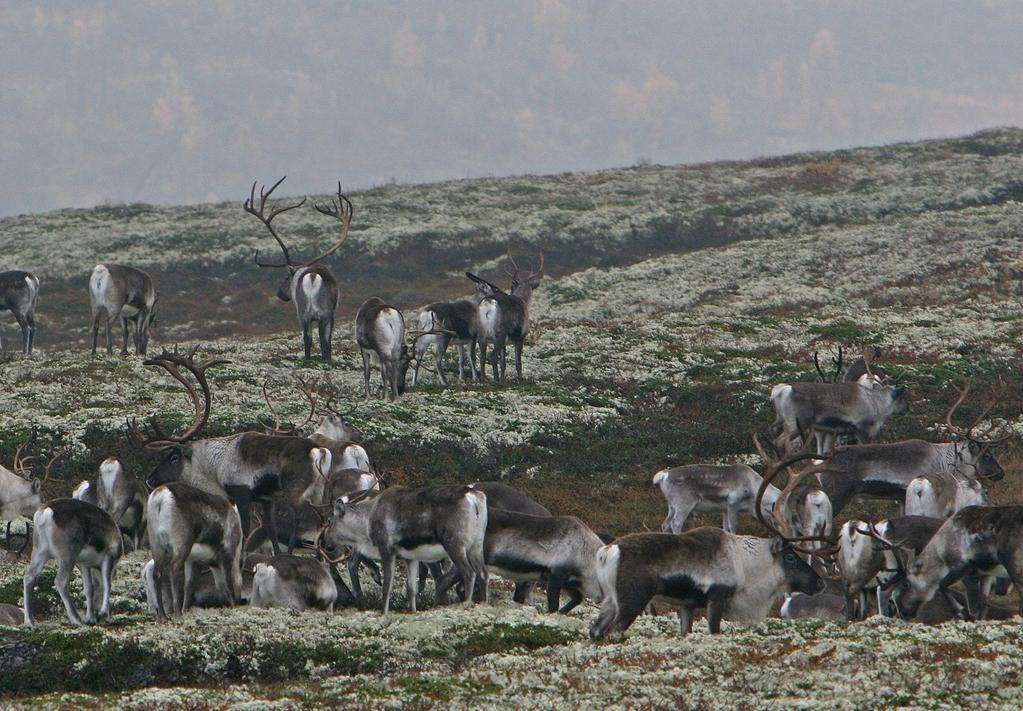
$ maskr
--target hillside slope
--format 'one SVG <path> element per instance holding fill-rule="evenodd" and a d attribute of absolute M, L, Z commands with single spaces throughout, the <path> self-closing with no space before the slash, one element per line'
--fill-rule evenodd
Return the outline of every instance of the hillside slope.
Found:
<path fill-rule="evenodd" d="M 659 466 L 695 461 L 753 459 L 751 436 L 771 423 L 767 392 L 776 381 L 813 378 L 812 351 L 879 343 L 887 350 L 886 364 L 911 390 L 914 411 L 891 422 L 887 437 L 934 437 L 959 381 L 972 378 L 977 395 L 962 407 L 964 420 L 981 411 L 985 396 L 1001 398 L 991 417 L 1004 418 L 1022 435 L 1020 370 L 1023 365 L 1023 210 L 1012 179 L 1023 157 L 1023 131 L 984 133 L 965 139 L 716 166 L 629 169 L 589 175 L 480 181 L 384 189 L 356 197 L 357 218 L 402 213 L 396 205 L 434 205 L 420 232 L 361 227 L 337 269 L 344 285 L 351 259 L 372 259 L 382 284 L 401 283 L 401 306 L 467 290 L 465 279 L 436 270 L 499 266 L 504 248 L 526 238 L 543 245 L 558 278 L 546 278 L 535 295 L 524 382 L 440 390 L 431 384 L 394 403 L 362 403 L 353 418 L 369 434 L 371 455 L 398 480 L 412 482 L 507 477 L 559 508 L 617 533 L 659 523 L 663 505 L 648 479 Z M 48 348 L 31 360 L 11 356 L 0 367 L 0 461 L 6 461 L 34 424 L 77 451 L 76 464 L 61 473 L 73 480 L 115 450 L 141 472 L 143 465 L 120 437 L 125 418 L 157 411 L 180 423 L 188 406 L 166 377 L 131 358 L 93 359 L 80 348 Z M 224 356 L 233 362 L 213 372 L 214 410 L 209 433 L 253 427 L 266 411 L 260 388 L 267 377 L 286 414 L 299 420 L 303 402 L 290 377 L 295 372 L 332 379 L 355 401 L 361 400 L 361 364 L 349 320 L 338 325 L 335 363 L 303 362 L 289 306 L 270 302 L 270 283 L 250 287 L 250 300 L 274 316 L 263 321 L 239 299 L 227 307 L 232 316 L 214 324 L 216 308 L 205 307 L 178 324 L 166 313 L 154 337 L 158 344 L 204 342 L 201 356 Z M 145 265 L 165 265 L 168 251 L 219 290 L 231 292 L 227 271 L 241 268 L 253 246 L 266 242 L 236 205 L 142 210 L 135 217 L 104 209 L 14 219 L 12 226 L 28 234 L 45 226 L 64 236 L 67 254 L 89 265 L 89 252 L 107 244 Z M 177 214 L 191 226 L 184 234 L 162 221 L 152 229 L 150 250 L 134 252 L 122 241 L 134 222 L 168 219 Z M 573 212 L 571 226 L 551 232 L 538 226 L 544 215 L 564 214 L 569 196 L 593 206 Z M 420 244 L 418 265 L 400 273 L 386 258 L 400 244 Z M 699 230 L 653 245 L 658 219 L 678 225 L 704 225 Z M 74 284 L 71 257 L 56 259 L 47 284 Z M 11 250 L 25 260 L 43 248 L 26 240 Z M 195 247 L 189 236 L 212 228 L 222 231 Z M 67 221 L 95 222 L 78 240 Z M 472 250 L 454 236 L 464 223 Z M 1012 449 L 1002 456 L 1015 474 L 1017 457 Z M 645 226 L 630 237 L 628 221 Z M 621 209 L 631 193 L 633 213 Z M 577 269 L 606 261 L 615 266 Z"/>

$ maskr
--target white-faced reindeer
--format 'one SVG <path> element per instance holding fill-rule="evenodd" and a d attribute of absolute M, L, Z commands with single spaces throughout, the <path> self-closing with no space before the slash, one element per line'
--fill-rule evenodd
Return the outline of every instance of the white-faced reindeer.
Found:
<path fill-rule="evenodd" d="M 194 421 L 181 436 L 169 435 L 163 431 L 155 414 L 148 417 L 152 434 L 144 436 L 134 422 L 130 424 L 129 433 L 137 445 L 154 454 L 163 453 L 163 457 L 149 476 L 148 482 L 151 487 L 180 480 L 214 494 L 225 496 L 238 506 L 244 535 L 248 536 L 250 529 L 250 507 L 253 502 L 262 503 L 264 511 L 263 522 L 271 528 L 271 543 L 276 554 L 278 542 L 272 507 L 283 502 L 293 508 L 321 500 L 330 464 L 330 450 L 317 446 L 307 438 L 278 436 L 249 432 L 195 441 L 209 418 L 212 397 L 205 372 L 213 366 L 227 361 L 213 360 L 199 365 L 194 362 L 194 350 L 188 355 L 165 352 L 144 364 L 164 368 L 187 389 L 195 409 Z M 181 367 L 189 371 L 201 390 L 202 395 L 182 372 Z M 285 497 L 275 497 L 276 492 L 285 492 Z"/>
<path fill-rule="evenodd" d="M 192 600 L 198 564 L 211 567 L 217 586 L 231 606 L 241 598 L 241 551 L 243 534 L 238 510 L 226 497 L 209 493 L 183 482 L 172 482 L 158 487 L 150 494 L 147 504 L 150 543 L 154 562 L 153 577 L 158 619 L 166 619 L 168 610 L 173 614 L 180 614 L 188 610 Z M 164 599 L 164 580 L 168 581 L 172 596 L 171 602 Z"/>
<path fill-rule="evenodd" d="M 405 326 L 404 319 L 400 311 L 376 297 L 371 297 L 361 305 L 356 315 L 355 330 L 356 340 L 362 352 L 366 399 L 371 397 L 370 385 L 372 361 L 374 357 L 378 360 L 384 387 L 384 396 L 395 402 L 404 390 L 406 373 L 411 359 L 405 340 Z"/>
<path fill-rule="evenodd" d="M 991 505 L 988 493 L 980 479 L 967 477 L 954 472 L 937 472 L 919 476 L 910 481 L 906 490 L 904 511 L 906 515 L 915 515 L 946 519 L 968 506 L 983 505 Z"/>
<path fill-rule="evenodd" d="M 287 268 L 288 272 L 277 292 L 278 298 L 283 301 L 293 301 L 302 327 L 305 358 L 310 358 L 312 349 L 312 323 L 317 324 L 321 357 L 329 361 L 332 356 L 332 335 L 338 296 L 338 284 L 330 268 L 321 262 L 338 250 L 347 238 L 353 215 L 353 203 L 342 193 L 339 181 L 336 201 L 332 200 L 329 206 L 314 205 L 316 210 L 341 222 L 341 238 L 324 252 L 310 261 L 300 262 L 294 259 L 272 225 L 273 219 L 283 213 L 305 204 L 305 198 L 295 204 L 271 208 L 269 216 L 265 214 L 266 201 L 286 176 L 280 179 L 267 191 L 261 185 L 258 208 L 256 206 L 255 181 L 243 206 L 244 210 L 261 221 L 276 241 L 283 254 L 284 262 L 261 261 L 257 250 L 254 261 L 260 267 Z"/>
<path fill-rule="evenodd" d="M 10 311 L 17 322 L 22 332 L 23 348 L 24 355 L 31 355 L 34 343 L 35 329 L 35 310 L 38 297 L 40 282 L 36 276 L 26 271 L 15 270 L 0 273 L 0 311 Z M 0 350 L 2 350 L 2 339 L 0 339 Z"/>
<path fill-rule="evenodd" d="M 670 533 L 682 533 L 690 513 L 723 513 L 723 529 L 733 534 L 737 529 L 739 512 L 752 513 L 755 498 L 763 478 L 750 467 L 740 464 L 730 465 L 688 465 L 661 470 L 654 475 L 653 484 L 659 487 L 668 504 L 668 513 L 660 530 Z M 762 503 L 768 516 L 782 491 L 772 485 L 765 492 Z"/>
<path fill-rule="evenodd" d="M 55 584 L 71 624 L 78 626 L 83 624 L 69 593 L 69 582 L 75 566 L 81 572 L 87 608 L 85 622 L 94 623 L 100 618 L 110 620 L 110 590 L 115 567 L 123 552 L 121 533 L 110 515 L 92 504 L 72 499 L 57 499 L 39 507 L 33 518 L 34 527 L 32 557 L 24 576 L 23 587 L 25 627 L 35 628 L 32 600 L 32 594 L 43 568 L 48 560 L 55 558 L 58 562 Z M 94 573 L 97 569 L 102 592 L 100 608 L 96 610 L 95 580 Z"/>
<path fill-rule="evenodd" d="M 275 607 L 291 609 L 300 612 L 312 608 L 333 612 L 338 596 L 338 591 L 327 565 L 319 560 L 291 555 L 278 555 L 266 562 L 260 562 L 255 565 L 249 604 L 254 607 Z"/>
<path fill-rule="evenodd" d="M 480 301 L 477 310 L 477 342 L 480 348 L 480 367 L 481 377 L 485 375 L 486 350 L 489 343 L 493 344 L 491 359 L 492 372 L 495 380 L 504 381 L 507 343 L 511 342 L 515 349 L 515 362 L 517 377 L 522 378 L 522 350 L 529 331 L 529 307 L 532 291 L 540 286 L 545 256 L 540 252 L 538 267 L 522 275 L 514 260 L 510 258 L 514 271 L 506 271 L 511 277 L 511 294 L 506 293 L 475 275 L 466 273 L 471 280 L 488 288 L 492 292 Z"/>
<path fill-rule="evenodd" d="M 967 575 L 974 574 L 981 578 L 975 585 L 967 585 L 968 609 L 963 616 L 974 619 L 984 619 L 987 611 L 989 591 L 996 575 L 1006 575 L 1018 591 L 1023 589 L 1023 506 L 970 506 L 945 521 L 919 554 L 907 558 L 905 578 L 895 595 L 894 601 L 900 614 L 907 618 L 914 617 L 919 607 L 940 592 L 948 598 L 949 587 Z M 1023 615 L 1023 596 L 1019 611 Z"/>
<path fill-rule="evenodd" d="M 96 265 L 89 279 L 89 291 L 93 322 L 92 327 L 93 339 L 92 354 L 96 353 L 100 322 L 105 321 L 106 329 L 107 355 L 113 354 L 111 325 L 120 318 L 123 329 L 122 355 L 128 355 L 129 321 L 132 325 L 132 338 L 137 355 L 146 355 L 150 328 L 155 319 L 155 308 L 158 298 L 151 277 L 142 270 L 127 266 L 109 263 Z"/>
<path fill-rule="evenodd" d="M 82 481 L 72 494 L 72 498 L 86 501 L 98 506 L 113 517 L 123 534 L 133 542 L 133 551 L 139 548 L 145 529 L 145 512 L 148 493 L 143 483 L 125 473 L 122 464 L 118 459 L 111 457 L 101 463 L 98 476 L 93 480 Z"/>
<path fill-rule="evenodd" d="M 998 481 L 1004 477 L 1004 471 L 991 452 L 991 448 L 1005 441 L 1007 436 L 993 437 L 990 432 L 976 433 L 976 427 L 990 409 L 986 408 L 970 428 L 964 429 L 952 424 L 953 414 L 966 397 L 969 389 L 964 388 L 959 391 L 959 398 L 946 415 L 946 427 L 960 441 L 949 443 L 933 443 L 920 440 L 908 440 L 896 443 L 851 445 L 836 448 L 823 466 L 818 478 L 823 489 L 830 497 L 835 516 L 856 496 L 867 496 L 904 502 L 908 485 L 916 477 L 927 474 L 943 472 L 966 478 L 977 478 Z"/>
<path fill-rule="evenodd" d="M 415 611 L 419 580 L 419 563 L 436 563 L 449 557 L 460 573 L 465 591 L 474 591 L 476 579 L 480 578 L 483 601 L 487 599 L 488 576 L 483 551 L 488 518 L 486 495 L 472 487 L 436 486 L 418 489 L 393 487 L 353 505 L 344 496 L 335 502 L 334 514 L 323 535 L 324 542 L 333 549 L 351 545 L 357 553 L 380 560 L 383 568 L 383 613 L 388 614 L 396 560 L 401 557 L 407 564 L 407 589 L 410 608 Z M 323 554 L 329 558 L 329 552 L 320 547 Z M 472 596 L 468 594 L 466 604 L 471 604 Z"/>

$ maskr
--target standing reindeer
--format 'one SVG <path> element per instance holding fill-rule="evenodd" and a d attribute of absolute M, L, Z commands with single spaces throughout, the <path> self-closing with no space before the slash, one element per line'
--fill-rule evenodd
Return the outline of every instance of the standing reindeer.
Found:
<path fill-rule="evenodd" d="M 145 528 L 145 512 L 148 493 L 142 482 L 126 474 L 121 463 L 118 459 L 111 457 L 100 464 L 99 476 L 92 480 L 82 481 L 73 492 L 72 498 L 89 502 L 98 506 L 112 516 L 125 536 L 131 539 L 134 551 L 140 547 Z"/>
<path fill-rule="evenodd" d="M 514 271 L 505 271 L 512 277 L 511 294 L 507 294 L 474 274 L 465 273 L 471 280 L 488 288 L 491 292 L 481 300 L 477 308 L 477 342 L 480 347 L 480 367 L 481 377 L 485 376 L 486 349 L 489 342 L 494 345 L 491 357 L 492 372 L 495 380 L 504 381 L 506 360 L 506 345 L 509 340 L 515 348 L 515 361 L 517 377 L 522 379 L 522 366 L 521 361 L 522 349 L 529 330 L 529 307 L 532 291 L 538 287 L 541 281 L 545 255 L 540 251 L 538 268 L 522 275 L 514 260 L 510 258 Z"/>
<path fill-rule="evenodd" d="M 416 341 L 415 348 L 415 364 L 412 377 L 412 386 L 416 387 L 420 366 L 427 350 L 431 344 L 435 346 L 435 358 L 436 375 L 439 382 L 446 387 L 448 383 L 443 371 L 444 356 L 449 345 L 457 345 L 459 349 L 458 366 L 459 382 L 463 379 L 465 351 L 467 345 L 469 349 L 469 363 L 473 382 L 478 382 L 478 374 L 475 361 L 474 346 L 477 335 L 477 325 L 476 312 L 478 302 L 463 299 L 451 302 L 437 302 L 424 307 L 419 314 L 419 328 L 422 333 Z"/>
<path fill-rule="evenodd" d="M 25 355 L 31 355 L 34 343 L 35 329 L 35 311 L 39 289 L 39 279 L 31 273 L 24 271 L 17 270 L 13 271 L 0 272 L 0 311 L 11 311 L 21 330 L 23 341 L 23 351 Z M 0 339 L 0 349 L 2 349 L 2 339 Z"/>
<path fill-rule="evenodd" d="M 404 390 L 406 373 L 411 359 L 405 340 L 405 326 L 404 319 L 400 311 L 376 297 L 371 297 L 361 305 L 356 315 L 355 332 L 357 342 L 362 352 L 364 380 L 367 400 L 371 397 L 370 384 L 372 360 L 374 356 L 378 359 L 384 386 L 384 396 L 394 402 Z"/>
<path fill-rule="evenodd" d="M 691 512 L 703 513 L 719 512 L 723 514 L 723 529 L 734 534 L 738 526 L 738 516 L 740 512 L 752 513 L 755 498 L 763 478 L 748 466 L 736 464 L 732 465 L 690 465 L 661 470 L 654 475 L 652 483 L 660 488 L 668 504 L 668 513 L 660 529 L 667 533 L 681 533 Z M 781 491 L 772 485 L 767 488 L 762 503 L 769 515 Z"/>
<path fill-rule="evenodd" d="M 184 434 L 177 436 L 164 433 L 155 414 L 148 417 L 152 434 L 143 435 L 136 423 L 130 423 L 129 434 L 138 446 L 151 453 L 164 455 L 147 480 L 151 487 L 180 480 L 211 493 L 227 497 L 238 506 L 244 535 L 248 536 L 250 529 L 250 508 L 253 501 L 262 504 L 264 512 L 263 520 L 270 528 L 270 540 L 276 554 L 278 543 L 273 506 L 282 502 L 292 509 L 321 500 L 330 466 L 330 451 L 317 446 L 307 438 L 271 435 L 249 432 L 194 441 L 209 419 L 211 395 L 205 372 L 213 366 L 227 361 L 215 360 L 199 365 L 194 362 L 194 349 L 188 356 L 164 351 L 160 356 L 145 361 L 146 365 L 161 367 L 184 385 L 193 402 L 196 417 Z M 191 373 L 203 394 L 181 372 L 182 367 Z M 276 492 L 285 492 L 285 497 L 275 497 Z"/>
<path fill-rule="evenodd" d="M 146 355 L 150 328 L 155 319 L 155 305 L 158 299 L 151 277 L 144 271 L 132 267 L 115 264 L 99 264 L 94 269 L 89 280 L 89 290 L 93 321 L 93 339 L 92 354 L 95 355 L 101 319 L 106 321 L 107 354 L 112 355 L 112 341 L 111 326 L 119 317 L 123 327 L 123 344 L 121 354 L 128 355 L 129 322 L 133 323 L 132 337 L 137 355 Z"/>
<path fill-rule="evenodd" d="M 320 263 L 339 249 L 347 238 L 354 211 L 351 201 L 342 193 L 339 181 L 336 201 L 332 200 L 329 206 L 314 205 L 316 210 L 341 222 L 341 238 L 324 252 L 308 262 L 299 262 L 293 259 L 287 247 L 272 225 L 274 217 L 305 204 L 305 198 L 292 205 L 271 208 L 269 216 L 265 214 L 266 202 L 276 188 L 285 180 L 286 176 L 280 179 L 267 191 L 261 185 L 258 208 L 256 206 L 255 181 L 252 186 L 249 198 L 243 203 L 243 209 L 260 220 L 276 241 L 283 254 L 284 262 L 261 261 L 257 250 L 254 261 L 259 267 L 287 268 L 288 272 L 278 289 L 277 296 L 282 301 L 294 301 L 302 327 L 305 359 L 311 358 L 312 342 L 311 328 L 313 321 L 317 323 L 321 357 L 329 362 L 332 356 L 332 336 L 336 306 L 338 301 L 338 287 L 336 279 L 329 267 Z"/>

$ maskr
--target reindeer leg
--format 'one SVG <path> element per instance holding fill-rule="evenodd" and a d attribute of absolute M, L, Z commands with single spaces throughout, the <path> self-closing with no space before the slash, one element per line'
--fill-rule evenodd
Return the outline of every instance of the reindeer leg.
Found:
<path fill-rule="evenodd" d="M 552 569 L 548 575 L 547 584 L 547 605 L 549 613 L 553 613 L 558 610 L 560 603 L 560 596 L 561 590 L 565 583 L 566 579 L 564 572 L 559 569 Z"/>
<path fill-rule="evenodd" d="M 724 610 L 724 602 L 719 600 L 709 600 L 707 608 L 707 616 L 709 632 L 712 634 L 716 634 L 720 633 L 720 626 Z"/>
<path fill-rule="evenodd" d="M 329 362 L 332 358 L 332 345 L 331 341 L 332 337 L 333 323 L 332 319 L 321 319 L 318 323 L 318 329 L 319 345 L 322 359 Z"/>
<path fill-rule="evenodd" d="M 437 379 L 443 386 L 447 387 L 448 383 L 444 373 L 444 356 L 450 342 L 450 336 L 443 335 L 435 344 L 435 363 Z"/>
<path fill-rule="evenodd" d="M 268 531 L 274 557 L 280 555 L 279 535 L 276 523 L 276 507 L 272 498 L 267 500 L 262 504 L 263 514 Z"/>
<path fill-rule="evenodd" d="M 96 354 L 98 339 L 100 324 L 100 317 L 103 313 L 103 309 L 100 309 L 94 314 L 92 331 L 93 335 L 92 355 Z"/>
<path fill-rule="evenodd" d="M 305 357 L 307 360 L 311 358 L 312 338 L 310 330 L 311 328 L 311 321 L 304 319 L 302 321 L 302 328 L 303 342 Z"/>
<path fill-rule="evenodd" d="M 55 586 L 63 603 L 69 619 L 72 625 L 77 626 L 82 626 L 83 622 L 76 609 L 69 593 L 69 585 L 71 576 L 74 568 L 73 563 L 69 560 L 60 560 L 58 566 L 58 571 L 55 578 Z"/>
<path fill-rule="evenodd" d="M 115 563 L 113 557 L 108 556 L 104 558 L 100 568 L 102 591 L 101 603 L 99 611 L 99 618 L 108 622 L 111 618 L 110 598 L 112 587 L 112 581 L 114 573 Z"/>
<path fill-rule="evenodd" d="M 406 581 L 406 588 L 410 612 L 417 612 L 417 599 L 419 583 L 420 565 L 418 561 L 414 560 L 407 560 L 406 563 L 407 576 Z"/>
<path fill-rule="evenodd" d="M 515 364 L 517 377 L 520 381 L 522 378 L 522 356 L 523 342 L 519 341 L 514 342 L 515 352 Z"/>
<path fill-rule="evenodd" d="M 27 628 L 33 629 L 36 625 L 33 613 L 32 597 L 38 578 L 50 556 L 49 556 L 45 545 L 39 545 L 33 549 L 31 561 L 25 572 L 23 580 L 24 624 Z"/>
<path fill-rule="evenodd" d="M 349 558 L 346 564 L 351 584 L 352 593 L 355 600 L 361 600 L 363 596 L 359 574 L 360 557 L 358 553 L 353 553 Z"/>
<path fill-rule="evenodd" d="M 681 635 L 685 636 L 691 632 L 695 613 L 693 608 L 684 605 L 679 608 L 678 613 L 679 621 L 680 623 Z"/>
<path fill-rule="evenodd" d="M 95 600 L 95 587 L 91 569 L 80 563 L 77 567 L 82 579 L 83 591 L 86 603 L 86 613 L 85 622 L 90 625 L 97 623 Z"/>
<path fill-rule="evenodd" d="M 370 355 L 366 350 L 362 350 L 363 366 L 363 371 L 365 387 L 365 399 L 370 401 L 370 390 L 371 368 Z"/>
<path fill-rule="evenodd" d="M 566 592 L 570 595 L 570 600 L 557 611 L 561 614 L 565 614 L 569 612 L 581 603 L 584 597 L 581 589 L 576 583 L 565 587 Z"/>
<path fill-rule="evenodd" d="M 121 353 L 122 356 L 128 355 L 129 323 L 129 319 L 122 316 L 120 320 L 122 325 L 123 335 L 123 341 Z M 138 345 L 137 341 L 135 342 L 136 352 L 137 352 Z"/>
<path fill-rule="evenodd" d="M 383 616 L 389 614 L 389 606 L 391 594 L 393 587 L 395 567 L 395 558 L 391 550 L 386 550 L 381 557 L 381 562 L 383 570 Z"/>

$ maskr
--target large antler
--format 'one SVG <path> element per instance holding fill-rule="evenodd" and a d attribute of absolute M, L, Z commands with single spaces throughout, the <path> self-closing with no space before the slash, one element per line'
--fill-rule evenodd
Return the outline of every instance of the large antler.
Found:
<path fill-rule="evenodd" d="M 324 259 L 334 253 L 343 243 L 347 239 L 354 212 L 352 201 L 342 193 L 340 181 L 338 181 L 337 200 L 332 199 L 329 206 L 314 204 L 314 208 L 321 213 L 341 221 L 341 235 L 339 240 L 325 252 L 308 262 L 305 266 L 310 266 Z"/>
<path fill-rule="evenodd" d="M 307 381 L 298 375 L 294 375 L 295 379 L 299 385 L 302 393 L 309 405 L 309 414 L 301 424 L 288 428 L 282 428 L 282 419 L 271 403 L 268 391 L 270 380 L 269 376 L 265 379 L 262 388 L 265 402 L 275 421 L 272 425 L 260 417 L 260 422 L 268 434 L 283 436 L 297 436 L 303 428 L 311 422 L 315 416 L 318 402 L 318 395 L 317 390 L 318 382 L 314 380 Z"/>
<path fill-rule="evenodd" d="M 160 367 L 164 369 L 184 386 L 192 400 L 195 411 L 195 417 L 191 426 L 180 436 L 167 435 L 161 427 L 155 413 L 151 414 L 148 419 L 153 434 L 144 436 L 138 429 L 137 422 L 133 419 L 128 424 L 129 437 L 138 445 L 150 451 L 157 452 L 182 444 L 194 438 L 202 430 L 209 418 L 211 407 L 211 392 L 205 373 L 212 366 L 229 363 L 227 359 L 214 359 L 197 366 L 194 360 L 198 345 L 186 355 L 179 354 L 176 350 L 172 353 L 165 350 L 158 356 L 144 361 L 144 365 Z M 181 372 L 182 367 L 192 374 L 202 391 L 201 399 L 195 387 Z"/>
<path fill-rule="evenodd" d="M 535 270 L 531 269 L 527 272 L 525 276 L 521 278 L 519 276 L 520 269 L 510 253 L 507 255 L 514 271 L 509 271 L 507 267 L 504 268 L 505 273 L 512 278 L 513 288 L 515 284 L 525 281 L 527 282 L 542 274 L 544 263 L 544 254 L 541 249 L 539 252 L 539 261 L 538 266 Z"/>
<path fill-rule="evenodd" d="M 284 263 L 278 263 L 260 260 L 258 249 L 255 255 L 255 263 L 261 267 L 286 267 L 303 266 L 293 261 L 286 246 L 274 229 L 272 223 L 273 219 L 280 214 L 301 206 L 306 202 L 305 197 L 298 203 L 281 207 L 272 207 L 268 217 L 265 213 L 265 209 L 267 200 L 278 186 L 288 177 L 284 176 L 275 183 L 269 190 L 264 190 L 265 186 L 260 186 L 259 206 L 257 211 L 255 204 L 255 195 L 256 181 L 253 182 L 249 198 L 244 201 L 243 210 L 257 217 L 266 227 L 277 242 L 283 253 L 285 259 Z"/>
<path fill-rule="evenodd" d="M 22 457 L 22 452 L 32 446 L 37 438 L 38 430 L 33 428 L 31 436 L 28 441 L 17 447 L 12 464 L 12 471 L 17 474 L 26 477 L 31 474 L 32 468 L 29 463 L 36 458 L 33 456 Z"/>
<path fill-rule="evenodd" d="M 823 370 L 820 365 L 817 351 L 815 351 L 813 357 L 815 368 L 817 371 L 820 382 L 829 383 L 839 382 L 841 378 L 843 357 L 843 349 L 839 345 L 837 359 L 833 354 L 830 359 L 835 366 L 835 371 L 834 375 L 828 376 Z"/>
<path fill-rule="evenodd" d="M 988 404 L 968 429 L 963 429 L 953 424 L 952 419 L 955 412 L 966 398 L 970 390 L 970 385 L 967 381 L 962 388 L 956 387 L 959 397 L 947 413 L 945 420 L 946 425 L 950 433 L 961 438 L 982 446 L 989 447 L 1000 444 L 1011 438 L 1011 433 L 993 438 L 989 436 L 994 429 L 994 425 L 983 433 L 979 435 L 974 434 L 974 430 L 986 417 L 996 404 L 995 400 Z"/>
<path fill-rule="evenodd" d="M 809 467 L 789 476 L 789 480 L 784 487 L 771 514 L 774 523 L 767 520 L 763 514 L 763 498 L 768 488 L 780 473 L 798 463 L 810 459 L 828 459 L 831 454 L 819 455 L 813 451 L 812 444 L 809 439 L 798 452 L 776 459 L 768 455 L 758 437 L 754 436 L 754 443 L 766 467 L 762 482 L 757 492 L 754 507 L 757 518 L 772 533 L 788 543 L 816 542 L 826 544 L 823 548 L 814 549 L 792 546 L 799 552 L 823 558 L 837 550 L 836 541 L 823 535 L 801 536 L 794 537 L 787 534 L 788 523 L 780 513 L 786 505 L 788 497 L 803 480 L 824 470 L 824 464 L 820 463 Z"/>

